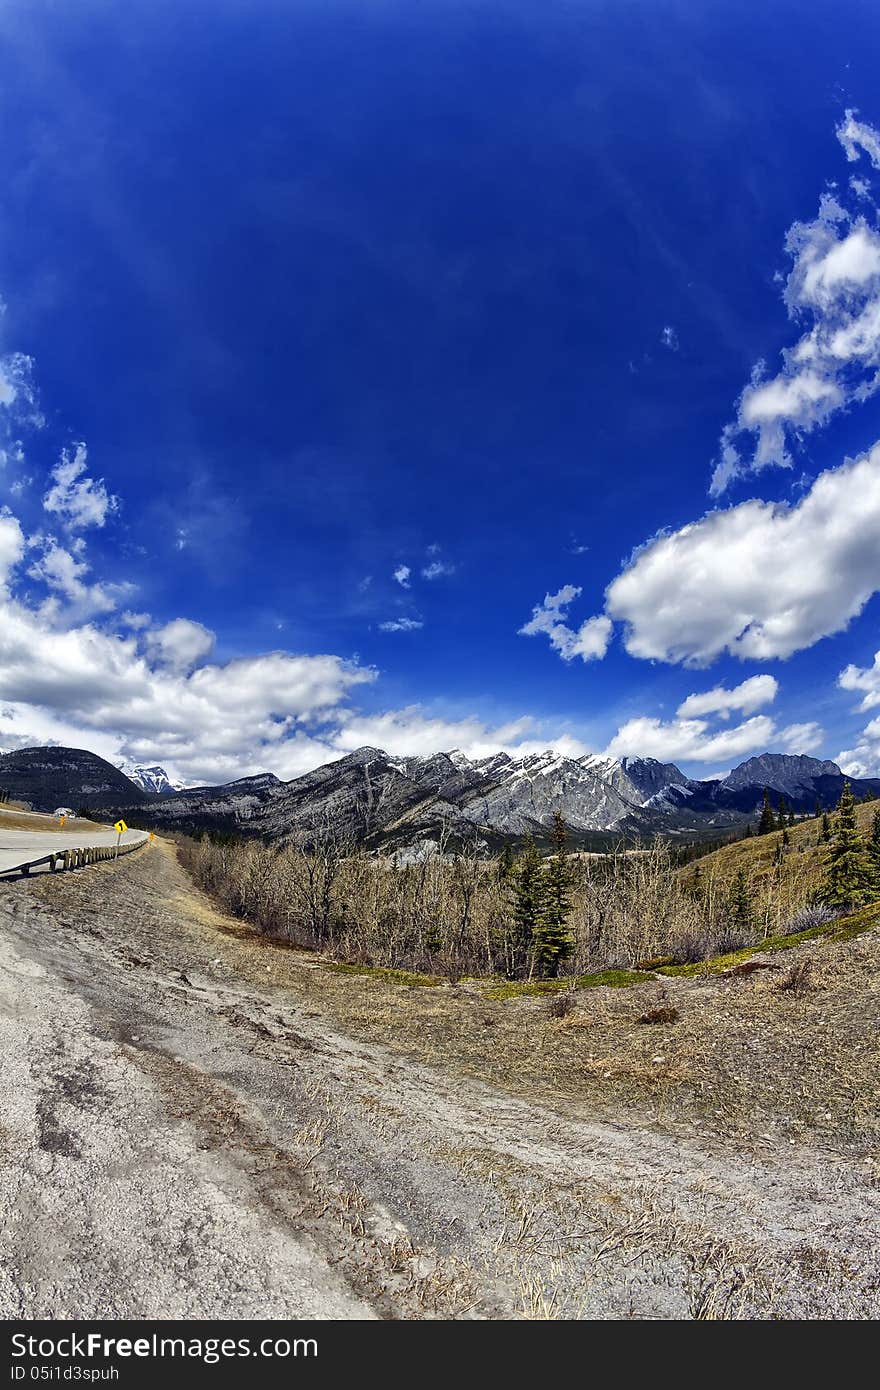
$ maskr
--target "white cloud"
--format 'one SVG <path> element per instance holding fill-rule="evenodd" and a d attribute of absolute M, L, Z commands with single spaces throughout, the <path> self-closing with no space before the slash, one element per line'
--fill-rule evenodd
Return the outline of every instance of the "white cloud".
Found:
<path fill-rule="evenodd" d="M 839 675 L 838 682 L 841 688 L 850 691 L 859 691 L 863 693 L 863 698 L 859 706 L 859 710 L 866 711 L 880 705 L 880 651 L 875 653 L 873 666 L 862 669 L 850 663 Z"/>
<path fill-rule="evenodd" d="M 213 650 L 216 639 L 215 634 L 201 624 L 185 618 L 177 618 L 148 634 L 146 641 L 147 649 L 153 659 L 160 665 L 178 673 L 188 672 L 205 660 Z"/>
<path fill-rule="evenodd" d="M 769 717 L 761 715 L 752 718 L 737 726 L 711 732 L 708 721 L 700 719 L 678 719 L 664 722 L 657 718 L 641 717 L 630 719 L 619 729 L 606 750 L 607 757 L 632 756 L 653 757 L 662 761 L 716 762 L 723 760 L 733 760 L 767 747 L 776 732 L 774 722 Z"/>
<path fill-rule="evenodd" d="M 87 450 L 85 444 L 79 442 L 72 451 L 65 449 L 50 476 L 51 484 L 43 499 L 44 510 L 59 516 L 70 528 L 81 529 L 91 526 L 103 527 L 109 514 L 118 507 L 118 499 L 110 495 L 103 480 L 96 480 L 87 476 Z"/>
<path fill-rule="evenodd" d="M 720 686 L 705 692 L 692 694 L 677 708 L 677 715 L 681 718 L 698 717 L 714 713 L 718 714 L 723 718 L 728 718 L 731 711 L 738 710 L 746 715 L 775 700 L 779 688 L 778 681 L 770 675 L 757 675 L 746 680 L 731 690 Z"/>
<path fill-rule="evenodd" d="M 405 588 L 410 588 L 411 569 L 408 565 L 402 564 L 393 571 L 393 577 L 398 584 Z"/>
<path fill-rule="evenodd" d="M 784 658 L 845 627 L 880 587 L 880 443 L 866 455 L 820 475 L 796 506 L 751 500 L 729 509 L 711 511 L 698 521 L 650 542 L 609 586 L 606 595 L 606 614 L 626 624 L 625 645 L 631 656 L 703 666 L 726 650 L 743 659 Z"/>
<path fill-rule="evenodd" d="M 419 705 L 372 715 L 358 715 L 345 719 L 340 730 L 330 737 L 329 744 L 339 755 L 365 745 L 379 747 L 396 756 L 427 756 L 440 750 L 459 749 L 472 758 L 486 757 L 499 751 L 507 752 L 512 756 L 521 756 L 551 748 L 565 756 L 579 757 L 590 751 L 586 744 L 571 736 L 541 737 L 533 719 L 526 717 L 497 726 L 489 726 L 476 717 L 450 720 L 429 716 Z"/>
<path fill-rule="evenodd" d="M 455 566 L 447 562 L 437 560 L 433 560 L 421 569 L 421 577 L 430 581 L 438 578 L 452 575 L 455 571 Z"/>
<path fill-rule="evenodd" d="M 662 328 L 660 341 L 662 345 L 670 351 L 677 352 L 679 348 L 679 342 L 678 335 L 673 325 L 667 325 Z"/>
<path fill-rule="evenodd" d="M 841 751 L 835 759 L 845 773 L 853 777 L 880 777 L 880 716 L 869 722 L 863 731 L 855 748 Z"/>
<path fill-rule="evenodd" d="M 5 591 L 12 572 L 23 556 L 25 548 L 25 541 L 19 521 L 7 508 L 1 508 L 0 513 L 0 591 Z"/>
<path fill-rule="evenodd" d="M 873 127 L 856 119 L 857 112 L 853 109 L 846 109 L 844 120 L 837 129 L 837 136 L 843 146 L 848 162 L 858 161 L 860 150 L 864 151 L 875 169 L 880 170 L 880 136 Z"/>
<path fill-rule="evenodd" d="M 82 621 L 95 616 L 112 612 L 120 599 L 132 592 L 132 586 L 126 583 L 108 584 L 86 581 L 85 576 L 90 573 L 90 566 L 83 557 L 82 548 L 77 542 L 69 549 L 62 547 L 54 537 L 38 535 L 29 539 L 28 546 L 39 551 L 38 557 L 28 569 L 29 576 L 43 582 L 53 595 L 43 606 L 44 617 L 67 623 Z"/>
<path fill-rule="evenodd" d="M 567 625 L 568 607 L 582 592 L 580 587 L 565 584 L 556 594 L 546 594 L 542 603 L 535 606 L 532 617 L 519 631 L 519 635 L 531 636 L 545 634 L 553 647 L 566 662 L 579 655 L 583 661 L 603 658 L 606 652 L 613 628 L 611 620 L 603 614 L 588 619 L 576 630 Z"/>
<path fill-rule="evenodd" d="M 764 363 L 757 363 L 752 379 L 738 400 L 735 418 L 723 430 L 711 491 L 720 495 L 735 477 L 770 466 L 791 466 L 791 443 L 828 420 L 834 413 L 873 394 L 880 386 L 880 234 L 865 213 L 878 211 L 868 183 L 861 181 L 852 190 L 862 207 L 850 212 L 843 205 L 838 194 L 823 194 L 815 221 L 794 224 L 786 237 L 786 251 L 793 261 L 783 294 L 791 319 L 808 323 L 797 342 L 782 352 L 782 368 L 768 379 Z M 880 140 L 878 132 L 848 113 L 836 132 L 850 162 L 866 153 L 876 168 Z"/>
<path fill-rule="evenodd" d="M 820 749 L 825 739 L 825 731 L 818 723 L 813 721 L 793 724 L 781 730 L 775 741 L 787 752 L 795 754 L 810 754 Z"/>
<path fill-rule="evenodd" d="M 378 624 L 380 631 L 391 633 L 398 632 L 409 632 L 421 629 L 424 625 L 422 620 L 405 617 L 385 621 Z"/>

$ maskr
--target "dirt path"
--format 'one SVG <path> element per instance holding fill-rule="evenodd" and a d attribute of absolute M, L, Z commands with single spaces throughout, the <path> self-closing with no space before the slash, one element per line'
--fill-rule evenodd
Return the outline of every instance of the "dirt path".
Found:
<path fill-rule="evenodd" d="M 0 1316 L 434 1317 L 876 1317 L 880 1311 L 880 1189 L 870 1160 L 784 1141 L 753 1151 L 711 1136 L 619 1121 L 510 1092 L 380 1045 L 365 1029 L 341 1028 L 333 1011 L 333 992 L 355 986 L 308 957 L 251 941 L 194 893 L 167 848 L 156 846 L 126 861 L 36 883 L 0 885 L 0 1232 Z"/>

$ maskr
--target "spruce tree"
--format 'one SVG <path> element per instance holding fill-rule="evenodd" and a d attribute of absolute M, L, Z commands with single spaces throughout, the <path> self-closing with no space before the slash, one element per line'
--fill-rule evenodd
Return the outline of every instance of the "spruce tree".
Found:
<path fill-rule="evenodd" d="M 778 806 L 777 828 L 782 829 L 786 824 L 788 816 L 788 806 L 784 795 L 780 794 Z"/>
<path fill-rule="evenodd" d="M 542 873 L 541 859 L 533 841 L 529 838 L 517 859 L 511 875 L 513 891 L 513 929 L 508 951 L 508 973 L 514 977 L 526 972 L 531 953 L 534 933 L 537 923 L 541 905 Z"/>
<path fill-rule="evenodd" d="M 815 804 L 814 816 L 817 820 L 822 816 L 823 812 L 822 805 L 820 801 L 817 796 Z"/>
<path fill-rule="evenodd" d="M 871 871 L 871 895 L 872 899 L 880 898 L 880 810 L 875 810 L 872 820 L 871 832 L 868 840 L 867 851 L 868 859 Z"/>
<path fill-rule="evenodd" d="M 831 833 L 829 820 L 827 812 L 823 812 L 821 822 L 821 841 L 826 843 L 831 840 Z"/>
<path fill-rule="evenodd" d="M 849 782 L 845 781 L 841 792 L 822 892 L 823 900 L 832 906 L 846 908 L 867 898 L 871 890 L 871 869 L 857 822 L 854 802 Z"/>
<path fill-rule="evenodd" d="M 570 891 L 573 882 L 567 852 L 567 831 L 563 815 L 557 811 L 554 816 L 553 854 L 545 866 L 541 886 L 541 902 L 539 914 L 533 933 L 533 955 L 536 969 L 541 976 L 557 976 L 561 966 L 574 952 L 574 939 L 567 922 L 571 911 Z"/>
<path fill-rule="evenodd" d="M 794 826 L 796 822 L 796 818 L 794 809 L 792 805 L 790 805 L 788 815 L 788 826 Z"/>
<path fill-rule="evenodd" d="M 739 868 L 734 876 L 729 894 L 727 907 L 730 923 L 744 933 L 749 933 L 752 928 L 753 913 L 751 896 L 744 869 Z"/>
<path fill-rule="evenodd" d="M 768 789 L 764 788 L 762 807 L 758 828 L 758 835 L 764 835 L 770 833 L 775 829 L 775 820 L 770 802 Z"/>

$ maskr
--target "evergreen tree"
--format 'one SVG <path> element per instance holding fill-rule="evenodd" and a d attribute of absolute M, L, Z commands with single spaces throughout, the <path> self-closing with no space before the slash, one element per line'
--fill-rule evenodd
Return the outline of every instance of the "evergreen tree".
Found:
<path fill-rule="evenodd" d="M 770 833 L 775 829 L 775 820 L 770 802 L 768 789 L 764 788 L 762 807 L 758 828 L 758 835 L 764 835 Z"/>
<path fill-rule="evenodd" d="M 513 928 L 508 945 L 508 974 L 514 978 L 526 972 L 531 953 L 534 934 L 541 906 L 542 868 L 540 856 L 534 842 L 529 838 L 515 863 L 511 877 L 513 893 Z"/>
<path fill-rule="evenodd" d="M 880 810 L 876 810 L 873 815 L 871 830 L 867 847 L 868 858 L 871 870 L 871 895 L 873 899 L 880 898 Z"/>
<path fill-rule="evenodd" d="M 753 837 L 754 833 L 753 828 L 750 821 L 746 827 L 745 834 L 745 838 L 749 838 Z"/>
<path fill-rule="evenodd" d="M 871 869 L 857 822 L 854 802 L 849 782 L 845 781 L 839 800 L 829 858 L 822 890 L 822 899 L 830 905 L 844 908 L 865 899 L 871 892 Z"/>
<path fill-rule="evenodd" d="M 817 820 L 822 816 L 823 812 L 822 805 L 820 801 L 817 796 L 815 804 L 814 816 Z"/>
<path fill-rule="evenodd" d="M 795 813 L 793 806 L 790 806 L 788 814 L 788 826 L 794 826 L 796 822 L 796 818 Z"/>
<path fill-rule="evenodd" d="M 821 841 L 826 843 L 831 840 L 830 824 L 827 812 L 822 811 L 821 830 L 820 835 Z"/>
<path fill-rule="evenodd" d="M 778 806 L 777 828 L 782 829 L 786 824 L 788 816 L 788 807 L 784 795 L 780 794 Z"/>
<path fill-rule="evenodd" d="M 782 836 L 782 848 L 788 848 L 790 844 L 790 839 L 787 826 L 784 826 Z"/>
<path fill-rule="evenodd" d="M 728 914 L 731 925 L 746 933 L 751 932 L 753 917 L 752 900 L 744 870 L 740 867 L 734 876 L 728 899 Z"/>
<path fill-rule="evenodd" d="M 567 828 L 562 814 L 557 811 L 554 816 L 553 855 L 546 864 L 541 885 L 541 899 L 539 915 L 533 931 L 533 957 L 537 971 L 542 976 L 558 976 L 560 966 L 573 954 L 574 938 L 568 926 L 568 920 L 571 910 L 570 892 L 572 884 L 572 875 L 567 853 Z"/>

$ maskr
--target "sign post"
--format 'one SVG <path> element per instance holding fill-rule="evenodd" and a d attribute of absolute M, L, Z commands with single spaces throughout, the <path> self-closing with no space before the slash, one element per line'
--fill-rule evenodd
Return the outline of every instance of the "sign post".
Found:
<path fill-rule="evenodd" d="M 115 823 L 114 827 L 117 832 L 117 839 L 114 860 L 118 859 L 118 852 L 122 834 L 125 833 L 128 828 L 124 820 L 121 819 Z"/>

